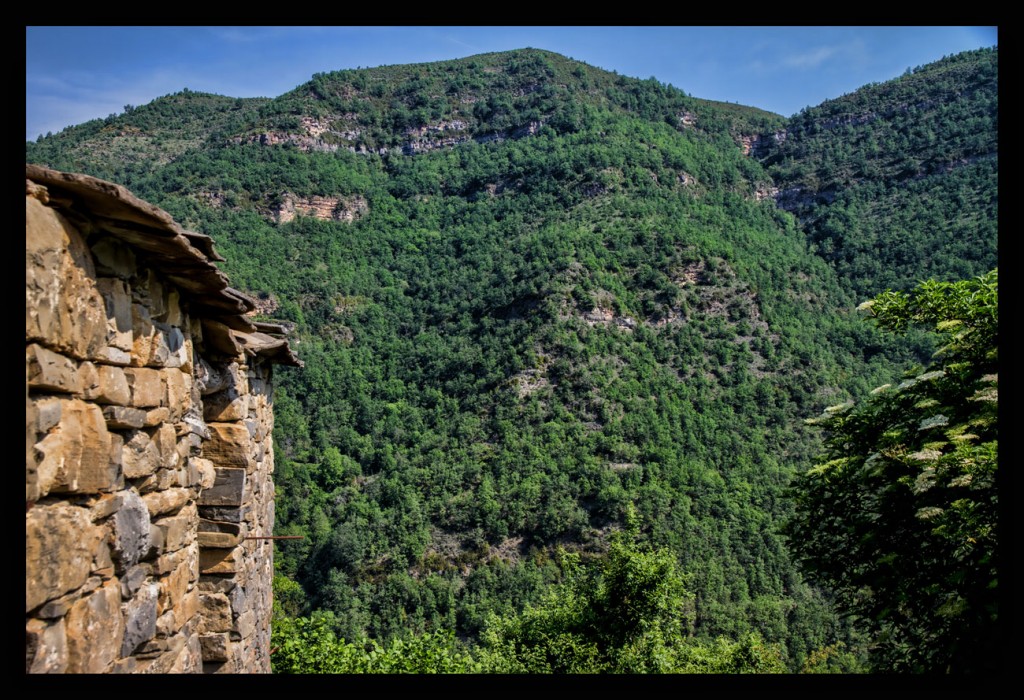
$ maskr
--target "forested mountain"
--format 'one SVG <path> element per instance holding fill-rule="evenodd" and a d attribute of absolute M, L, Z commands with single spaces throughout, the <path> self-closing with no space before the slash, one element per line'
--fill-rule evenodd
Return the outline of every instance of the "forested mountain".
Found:
<path fill-rule="evenodd" d="M 991 49 L 952 56 L 910 71 L 894 81 L 869 86 L 795 115 L 782 129 L 761 140 L 758 155 L 776 183 L 779 205 L 801 218 L 814 250 L 834 266 L 844 286 L 865 298 L 891 288 L 905 290 L 924 278 L 963 279 L 980 275 L 996 267 L 997 177 L 998 173 L 997 50 Z"/>
<path fill-rule="evenodd" d="M 234 99 L 185 91 L 27 144 L 29 161 L 116 180 L 216 240 L 233 283 L 259 299 L 263 315 L 290 323 L 304 370 L 279 372 L 276 402 L 277 534 L 304 534 L 306 539 L 277 545 L 278 601 L 290 617 L 320 612 L 321 624 L 347 640 L 454 631 L 463 642 L 523 640 L 526 628 L 512 618 L 526 607 L 543 616 L 552 590 L 602 603 L 605 588 L 581 588 L 573 568 L 590 561 L 615 572 L 615 562 L 675 567 L 689 595 L 679 595 L 674 633 L 700 640 L 760 639 L 791 670 L 814 664 L 853 669 L 862 659 L 862 641 L 830 607 L 829 594 L 804 582 L 780 529 L 793 510 L 784 488 L 821 450 L 821 436 L 802 420 L 892 379 L 932 348 L 925 334 L 888 338 L 853 312 L 857 302 L 889 286 L 905 290 L 920 278 L 980 275 L 995 263 L 995 50 L 959 55 L 785 119 L 757 109 L 701 100 L 655 81 L 622 77 L 548 52 L 529 49 L 446 62 L 326 73 L 276 99 Z M 633 544 L 653 553 L 632 559 L 610 546 L 631 519 Z M 672 669 L 728 669 L 687 658 Z"/>

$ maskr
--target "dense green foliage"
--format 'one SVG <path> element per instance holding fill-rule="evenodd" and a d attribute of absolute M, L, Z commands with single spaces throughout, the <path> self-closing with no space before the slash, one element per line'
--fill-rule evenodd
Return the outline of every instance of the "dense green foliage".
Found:
<path fill-rule="evenodd" d="M 909 294 L 888 292 L 865 305 L 880 326 L 896 332 L 916 323 L 931 329 L 943 338 L 934 362 L 924 373 L 915 372 L 897 386 L 882 385 L 861 405 L 844 404 L 829 408 L 817 422 L 829 431 L 825 460 L 810 470 L 796 484 L 797 516 L 789 530 L 793 548 L 808 567 L 837 593 L 841 607 L 856 614 L 874 638 L 873 662 L 883 670 L 979 672 L 998 669 L 1000 654 L 997 589 L 997 388 L 998 307 L 996 271 L 978 279 L 955 283 L 926 282 Z"/>
<path fill-rule="evenodd" d="M 483 658 L 488 670 L 503 673 L 767 673 L 785 671 L 779 648 L 763 644 L 757 633 L 746 633 L 738 643 L 720 637 L 712 642 L 691 639 L 693 610 L 692 595 L 688 594 L 674 554 L 667 550 L 645 551 L 619 533 L 611 541 L 607 554 L 589 568 L 581 568 L 578 556 L 562 553 L 566 582 L 547 591 L 541 601 L 518 614 L 490 618 L 481 637 Z"/>
<path fill-rule="evenodd" d="M 666 549 L 646 551 L 635 543 L 635 528 L 628 537 L 622 532 L 613 537 L 608 552 L 588 566 L 581 565 L 579 555 L 559 551 L 567 577 L 565 583 L 548 589 L 540 602 L 517 613 L 489 616 L 479 644 L 471 647 L 457 642 L 451 634 L 439 631 L 408 638 L 394 638 L 387 647 L 369 639 L 350 644 L 336 638 L 331 630 L 329 613 L 309 618 L 278 618 L 273 637 L 274 672 L 282 673 L 777 673 L 786 671 L 778 646 L 764 644 L 757 633 L 749 633 L 736 642 L 721 638 L 704 642 L 688 636 L 692 629 L 692 595 L 687 593 L 674 555 Z"/>
<path fill-rule="evenodd" d="M 813 248 L 834 266 L 845 286 L 862 299 L 890 288 L 906 290 L 925 277 L 950 281 L 980 275 L 996 265 L 998 142 L 998 51 L 994 48 L 956 55 L 916 69 L 895 80 L 870 86 L 804 111 L 792 118 L 778 137 L 764 139 L 768 145 L 761 157 L 780 190 L 780 204 L 802 218 Z"/>
<path fill-rule="evenodd" d="M 332 615 L 327 613 L 308 618 L 275 618 L 272 636 L 272 665 L 274 673 L 291 674 L 344 674 L 367 673 L 393 674 L 408 673 L 481 673 L 486 668 L 458 643 L 450 633 L 435 632 L 407 638 L 394 638 L 387 644 L 365 639 L 357 643 L 349 643 L 338 639 L 331 628 Z"/>
<path fill-rule="evenodd" d="M 90 121 L 27 144 L 27 161 L 32 162 L 59 164 L 61 169 L 73 172 L 83 172 L 131 186 L 141 177 L 185 154 L 199 150 L 212 132 L 243 119 L 268 100 L 260 98 L 234 98 L 186 90 L 162 97 L 142 106 L 126 105 L 124 113 Z"/>
<path fill-rule="evenodd" d="M 783 492 L 792 475 L 820 452 L 820 436 L 801 421 L 827 405 L 865 393 L 932 349 L 924 332 L 896 341 L 853 317 L 854 291 L 874 282 L 867 266 L 849 280 L 807 248 L 807 235 L 794 218 L 758 196 L 773 184 L 769 172 L 737 146 L 742 136 L 779 130 L 785 120 L 760 110 L 700 100 L 656 81 L 620 77 L 544 51 L 526 50 L 449 62 L 322 74 L 279 99 L 244 101 L 186 92 L 28 145 L 29 160 L 117 179 L 216 241 L 234 285 L 266 301 L 269 314 L 294 326 L 293 344 L 307 367 L 277 374 L 277 533 L 307 536 L 278 545 L 281 669 L 394 670 L 403 653 L 420 659 L 406 670 L 468 670 L 475 662 L 561 671 L 536 635 L 554 625 L 589 670 L 724 670 L 734 656 L 798 670 L 854 670 L 861 650 L 860 637 L 832 611 L 830 595 L 803 582 L 779 529 L 793 508 Z M 666 589 L 651 600 L 686 600 L 682 615 L 644 612 L 654 627 L 621 625 L 616 639 L 600 631 L 613 573 L 607 566 L 683 576 L 692 598 Z M 625 556 L 611 538 L 632 508 L 639 517 L 638 547 Z M 183 147 L 160 151 L 155 143 L 175 129 L 174 110 L 191 102 L 198 116 L 179 116 Z M 328 197 L 330 214 L 282 216 L 287 204 Z M 115 134 L 136 127 L 149 156 L 127 153 Z M 471 658 L 449 632 L 476 643 Z M 567 614 L 592 620 L 568 626 Z"/>

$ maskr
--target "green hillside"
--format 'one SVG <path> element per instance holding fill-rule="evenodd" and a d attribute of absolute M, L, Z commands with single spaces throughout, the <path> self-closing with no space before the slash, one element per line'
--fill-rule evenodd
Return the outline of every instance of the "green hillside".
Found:
<path fill-rule="evenodd" d="M 931 348 L 924 335 L 887 338 L 852 311 L 867 290 L 934 273 L 925 263 L 946 255 L 906 256 L 899 267 L 845 230 L 848 266 L 821 246 L 823 227 L 877 188 L 898 193 L 870 204 L 906 212 L 919 193 L 952 187 L 941 166 L 988 148 L 918 155 L 934 179 L 899 178 L 906 168 L 848 172 L 829 134 L 805 137 L 837 110 L 918 89 L 909 77 L 813 109 L 791 120 L 756 109 L 700 100 L 657 82 L 618 76 L 545 51 L 523 50 L 446 62 L 326 73 L 274 100 L 240 100 L 186 92 L 28 144 L 28 160 L 119 180 L 178 219 L 214 237 L 233 284 L 261 299 L 265 315 L 294 324 L 293 343 L 306 369 L 279 372 L 276 400 L 277 533 L 307 536 L 277 547 L 278 599 L 290 617 L 319 612 L 329 630 L 348 640 L 453 631 L 470 646 L 498 624 L 532 604 L 544 610 L 545 591 L 574 591 L 572 556 L 598 565 L 634 510 L 637 545 L 669 553 L 690 596 L 680 633 L 704 641 L 753 639 L 768 646 L 791 671 L 843 644 L 848 669 L 864 651 L 859 639 L 796 567 L 780 529 L 792 510 L 784 488 L 821 450 L 821 436 L 802 421 L 892 378 Z M 774 187 L 837 192 L 830 206 L 809 205 L 793 217 L 766 195 Z M 972 173 L 965 199 L 994 202 L 995 158 L 981 158 L 949 174 Z M 975 245 L 989 254 L 958 258 L 983 267 L 995 253 L 995 217 L 984 205 L 973 210 Z M 958 235 L 960 220 L 930 206 L 937 250 Z M 748 148 L 754 137 L 786 129 L 787 138 L 775 148 Z M 894 214 L 862 224 L 864 233 L 892 225 Z M 994 63 L 994 54 L 949 62 Z M 670 668 L 701 668 L 692 658 Z"/>
<path fill-rule="evenodd" d="M 765 138 L 760 158 L 776 182 L 779 204 L 803 220 L 813 248 L 834 266 L 845 286 L 864 299 L 890 288 L 907 289 L 924 278 L 955 280 L 981 275 L 995 267 L 998 196 L 998 52 L 993 48 L 951 56 L 914 70 L 893 81 L 872 85 L 797 114 L 782 131 Z"/>

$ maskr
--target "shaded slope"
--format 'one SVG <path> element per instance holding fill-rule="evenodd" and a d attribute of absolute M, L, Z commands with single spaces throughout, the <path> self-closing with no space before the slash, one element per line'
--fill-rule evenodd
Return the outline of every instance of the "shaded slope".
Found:
<path fill-rule="evenodd" d="M 764 139 L 758 155 L 775 180 L 779 205 L 797 215 L 804 223 L 813 248 L 834 266 L 847 287 L 864 299 L 888 288 L 907 289 L 923 278 L 958 279 L 983 274 L 996 265 L 996 246 L 998 150 L 997 80 L 998 50 L 986 49 L 952 56 L 916 69 L 895 80 L 870 86 L 800 113 L 787 123 L 785 130 Z"/>

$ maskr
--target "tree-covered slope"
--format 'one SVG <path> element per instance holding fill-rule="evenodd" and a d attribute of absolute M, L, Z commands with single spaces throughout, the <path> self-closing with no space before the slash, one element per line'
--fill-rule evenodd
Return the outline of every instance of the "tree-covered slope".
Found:
<path fill-rule="evenodd" d="M 280 373 L 276 400 L 277 530 L 307 538 L 278 546 L 279 598 L 291 615 L 327 610 L 334 630 L 349 640 L 449 629 L 472 641 L 492 614 L 508 618 L 564 579 L 558 546 L 597 558 L 633 507 L 646 544 L 673 552 L 692 594 L 692 633 L 700 637 L 760 635 L 798 669 L 813 651 L 851 638 L 821 593 L 802 582 L 778 527 L 790 510 L 783 488 L 820 447 L 801 419 L 891 378 L 896 369 L 922 353 L 910 343 L 894 344 L 851 314 L 856 301 L 832 266 L 809 251 L 799 222 L 762 195 L 773 185 L 770 174 L 741 148 L 747 135 L 781 129 L 783 119 L 759 110 L 698 100 L 654 81 L 623 78 L 547 52 L 528 50 L 448 62 L 322 74 L 279 99 L 242 102 L 190 93 L 164 99 L 209 102 L 207 115 L 180 118 L 190 146 L 142 163 L 114 146 L 117 132 L 153 105 L 29 145 L 29 160 L 105 176 L 122 175 L 134 191 L 215 238 L 234 284 L 260 298 L 263 313 L 294 324 L 294 344 L 307 367 Z M 154 117 L 146 133 L 153 141 L 175 126 Z"/>
<path fill-rule="evenodd" d="M 789 120 L 784 129 L 762 139 L 759 157 L 777 183 L 779 205 L 802 218 L 813 248 L 834 266 L 845 286 L 864 299 L 890 288 L 908 289 L 924 278 L 953 280 L 982 275 L 996 265 L 998 146 L 998 51 L 994 48 L 955 55 L 910 71 L 898 79 L 869 86 L 804 111 Z"/>
<path fill-rule="evenodd" d="M 151 173 L 187 152 L 201 148 L 213 131 L 240 120 L 268 100 L 261 98 L 233 98 L 186 90 L 159 98 L 148 104 L 140 106 L 125 105 L 124 113 L 70 127 L 55 135 L 50 134 L 27 144 L 27 160 L 31 162 L 60 164 L 61 169 L 72 172 L 84 172 L 132 186 L 140 175 Z"/>

